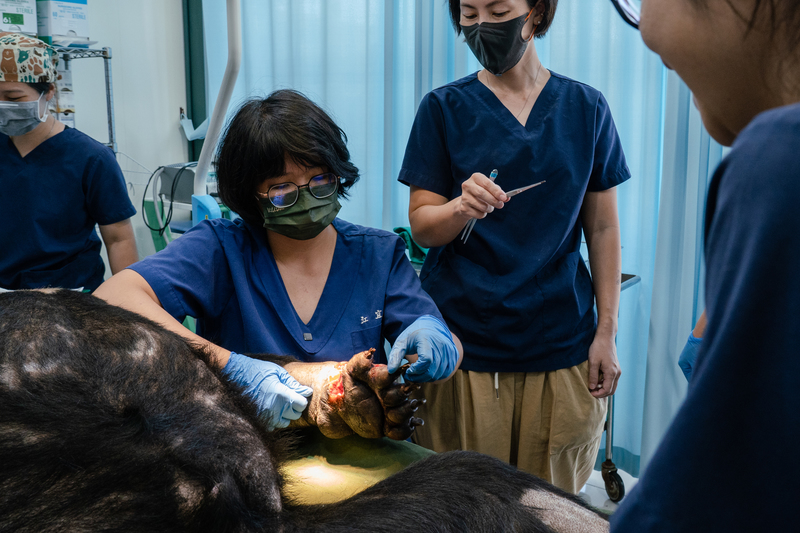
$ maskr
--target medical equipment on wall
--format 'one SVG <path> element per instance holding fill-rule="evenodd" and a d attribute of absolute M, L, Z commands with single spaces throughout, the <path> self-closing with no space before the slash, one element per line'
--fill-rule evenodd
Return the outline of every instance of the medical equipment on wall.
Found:
<path fill-rule="evenodd" d="M 638 29 L 640 20 L 641 0 L 611 0 L 614 6 L 623 19 L 634 28 Z"/>
<path fill-rule="evenodd" d="M 209 121 L 207 117 L 196 129 L 193 125 L 193 122 L 186 115 L 182 107 L 180 110 L 180 121 L 181 127 L 186 137 L 187 141 L 191 141 L 205 139 L 208 129 Z"/>
<path fill-rule="evenodd" d="M 228 47 L 228 59 L 219 94 L 215 103 L 210 119 L 196 129 L 192 127 L 190 132 L 191 123 L 181 109 L 182 124 L 188 138 L 201 135 L 198 131 L 207 126 L 207 132 L 202 132 L 205 139 L 198 162 L 161 166 L 151 176 L 143 198 L 142 215 L 147 226 L 154 234 L 154 240 L 163 239 L 162 246 L 168 244 L 171 239 L 170 224 L 173 230 L 180 232 L 203 220 L 223 217 L 223 210 L 216 198 L 216 175 L 211 169 L 211 162 L 221 131 L 238 74 L 242 56 L 241 33 L 241 17 L 240 0 L 226 0 Z M 173 221 L 176 207 L 181 212 L 187 205 L 191 205 L 191 217 L 186 220 Z M 152 209 L 146 209 L 147 188 L 152 184 Z M 163 212 L 164 199 L 169 199 L 169 207 L 167 213 Z M 153 217 L 156 221 L 158 226 L 153 226 Z M 191 184 L 190 191 L 186 184 Z M 160 243 L 156 243 L 157 250 Z M 148 210 L 152 216 L 147 215 Z"/>
<path fill-rule="evenodd" d="M 196 162 L 190 162 L 161 166 L 152 173 L 145 187 L 142 200 L 141 213 L 146 226 L 156 235 L 164 241 L 160 247 L 157 242 L 155 248 L 159 249 L 170 242 L 172 232 L 183 233 L 193 225 L 191 216 Z M 208 184 L 208 189 L 211 194 L 216 194 L 215 174 L 210 173 L 215 182 Z M 148 188 L 151 192 L 151 198 L 147 194 Z"/>
<path fill-rule="evenodd" d="M 228 47 L 228 60 L 219 93 L 212 112 L 205 140 L 197 165 L 194 182 L 194 193 L 192 197 L 192 220 L 194 225 L 205 219 L 221 218 L 222 214 L 217 201 L 207 194 L 206 188 L 211 160 L 218 141 L 238 74 L 242 56 L 241 23 L 241 11 L 240 0 L 227 0 L 226 4 Z"/>

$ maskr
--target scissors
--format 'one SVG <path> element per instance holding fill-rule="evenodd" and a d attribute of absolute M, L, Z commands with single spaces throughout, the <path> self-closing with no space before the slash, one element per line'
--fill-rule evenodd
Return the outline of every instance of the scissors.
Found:
<path fill-rule="evenodd" d="M 538 186 L 546 182 L 546 180 L 542 180 L 542 181 L 529 185 L 518 188 L 505 193 L 509 198 L 533 188 Z M 467 224 L 462 232 L 461 237 L 463 243 L 466 243 L 469 236 L 474 226 L 477 219 L 473 218 Z M 496 171 L 493 171 L 490 180 L 492 177 L 496 178 Z"/>

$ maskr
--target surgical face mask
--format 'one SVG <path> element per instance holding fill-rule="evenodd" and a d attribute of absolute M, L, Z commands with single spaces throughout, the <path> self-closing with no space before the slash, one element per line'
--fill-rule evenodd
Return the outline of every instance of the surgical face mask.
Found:
<path fill-rule="evenodd" d="M 321 199 L 315 198 L 306 187 L 300 190 L 298 200 L 289 207 L 277 208 L 266 198 L 259 199 L 261 205 L 265 228 L 287 237 L 299 240 L 306 240 L 316 237 L 334 220 L 341 207 L 336 194 Z"/>
<path fill-rule="evenodd" d="M 34 101 L 16 102 L 0 101 L 0 132 L 9 136 L 20 136 L 28 133 L 34 129 L 47 118 L 47 111 L 40 115 L 41 100 L 45 93 L 42 93 L 38 99 Z"/>
<path fill-rule="evenodd" d="M 532 11 L 527 14 L 507 21 L 496 23 L 486 22 L 469 26 L 462 26 L 466 42 L 473 53 L 486 70 L 495 75 L 499 76 L 513 67 L 519 62 L 527 47 L 528 41 L 522 40 L 521 31 Z"/>

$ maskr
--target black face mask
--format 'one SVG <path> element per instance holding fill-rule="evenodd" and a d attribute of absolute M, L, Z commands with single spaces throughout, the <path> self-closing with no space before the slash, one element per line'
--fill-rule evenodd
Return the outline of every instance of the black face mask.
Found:
<path fill-rule="evenodd" d="M 496 23 L 487 22 L 462 27 L 467 44 L 476 57 L 486 70 L 495 75 L 499 76 L 513 67 L 519 62 L 527 47 L 528 41 L 522 40 L 521 31 L 531 12 L 527 14 L 507 21 Z"/>

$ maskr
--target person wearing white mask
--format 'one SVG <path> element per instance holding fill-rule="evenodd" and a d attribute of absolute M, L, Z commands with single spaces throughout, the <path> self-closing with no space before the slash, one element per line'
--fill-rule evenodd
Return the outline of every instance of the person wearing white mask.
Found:
<path fill-rule="evenodd" d="M 98 224 L 113 274 L 139 260 L 130 219 L 136 212 L 128 196 L 123 176 L 112 151 L 81 132 L 67 127 L 47 111 L 48 102 L 55 97 L 57 52 L 40 40 L 22 34 L 0 32 L 0 210 L 5 215 L 0 237 L 0 287 L 13 290 L 52 287 L 93 290 L 102 284 L 105 268 L 100 254 L 101 244 L 94 227 Z"/>

